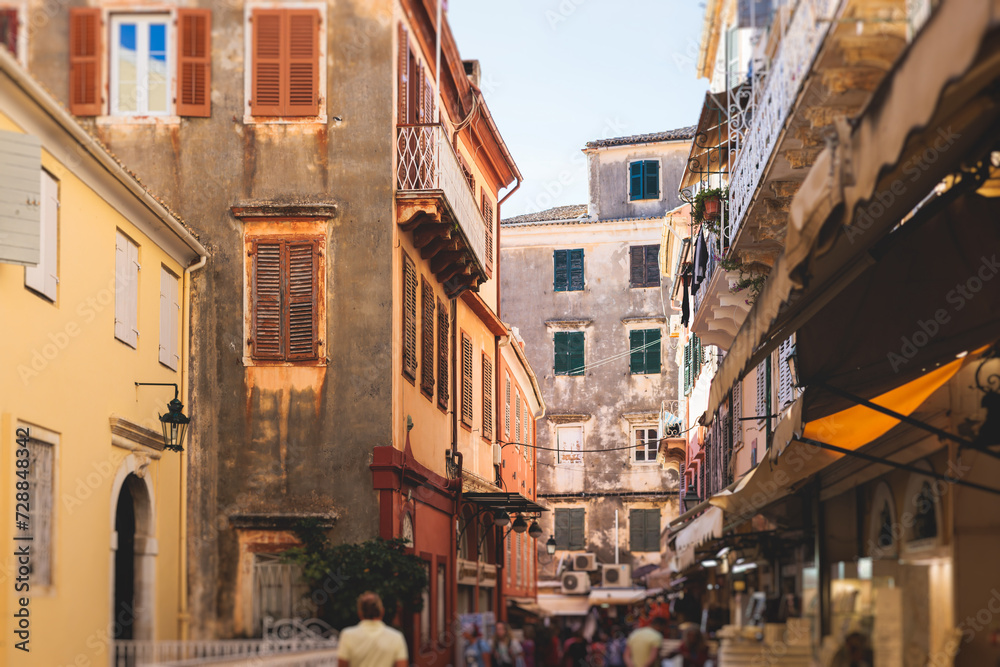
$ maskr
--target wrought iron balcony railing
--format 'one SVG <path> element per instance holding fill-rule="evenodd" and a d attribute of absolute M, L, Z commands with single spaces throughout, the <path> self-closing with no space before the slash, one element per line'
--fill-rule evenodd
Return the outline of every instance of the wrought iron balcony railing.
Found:
<path fill-rule="evenodd" d="M 486 253 L 486 224 L 474 193 L 456 152 L 441 124 L 409 124 L 398 126 L 397 143 L 397 187 L 399 193 L 441 193 L 449 206 L 465 239 L 481 267 L 488 264 Z"/>

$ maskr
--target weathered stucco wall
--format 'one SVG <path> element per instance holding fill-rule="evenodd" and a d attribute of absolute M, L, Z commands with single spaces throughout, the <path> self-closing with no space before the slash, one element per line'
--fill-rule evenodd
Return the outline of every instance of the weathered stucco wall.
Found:
<path fill-rule="evenodd" d="M 590 215 L 603 220 L 622 218 L 661 216 L 681 204 L 678 191 L 679 185 L 691 146 L 690 140 L 683 140 L 591 149 L 587 149 L 590 202 Z M 659 160 L 660 195 L 657 199 L 629 201 L 629 163 L 639 160 Z"/>
<path fill-rule="evenodd" d="M 358 541 L 378 534 L 378 505 L 368 467 L 373 446 L 392 444 L 391 362 L 392 298 L 394 59 L 392 4 L 389 0 L 345 0 L 326 4 L 326 123 L 244 123 L 245 9 L 242 2 L 186 2 L 212 9 L 212 117 L 112 124 L 105 118 L 84 121 L 151 189 L 171 205 L 198 234 L 211 255 L 206 268 L 193 274 L 191 383 L 189 455 L 189 564 L 193 632 L 223 637 L 232 627 L 237 540 L 228 518 L 235 514 L 333 512 L 341 515 L 332 536 L 338 541 Z M 338 209 L 328 226 L 329 243 L 325 254 L 327 327 L 323 341 L 329 364 L 324 368 L 248 368 L 244 362 L 245 273 L 244 224 L 232 215 L 230 207 L 264 203 L 288 204 L 333 203 Z M 63 9 L 31 33 L 29 66 L 35 76 L 65 101 L 67 95 L 68 15 Z M 143 8 L 141 2 L 115 5 L 125 10 Z M 41 1 L 32 3 L 32 11 L 45 12 Z"/>

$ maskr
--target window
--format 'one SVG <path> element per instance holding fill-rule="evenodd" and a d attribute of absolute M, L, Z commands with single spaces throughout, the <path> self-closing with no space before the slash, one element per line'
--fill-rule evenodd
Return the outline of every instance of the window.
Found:
<path fill-rule="evenodd" d="M 504 400 L 505 404 L 504 425 L 504 432 L 505 438 L 510 439 L 511 407 L 511 382 L 509 374 L 505 374 L 505 393 Z"/>
<path fill-rule="evenodd" d="M 279 554 L 255 553 L 253 565 L 254 596 L 253 600 L 254 626 L 256 632 L 262 632 L 264 618 L 283 619 L 295 618 L 302 619 L 310 618 L 314 612 L 310 600 L 310 590 L 302 575 L 301 565 L 285 562 Z"/>
<path fill-rule="evenodd" d="M 398 33 L 397 94 L 397 121 L 401 124 L 420 124 L 434 122 L 436 95 L 434 89 L 433 78 L 428 76 L 424 67 L 418 60 L 415 53 L 409 47 L 406 26 L 400 21 Z M 467 180 L 471 180 L 471 171 L 466 176 Z"/>
<path fill-rule="evenodd" d="M 211 11 L 206 9 L 179 9 L 173 14 L 111 14 L 109 30 L 110 54 L 108 90 L 110 94 L 109 110 L 112 115 L 131 116 L 167 116 L 174 114 L 185 116 L 206 117 L 210 115 L 211 33 Z M 101 92 L 102 17 L 100 8 L 70 8 L 70 111 L 81 116 L 99 115 L 104 108 Z M 176 38 L 171 34 L 170 24 L 176 20 Z"/>
<path fill-rule="evenodd" d="M 634 461 L 638 463 L 652 463 L 656 461 L 658 450 L 658 431 L 656 427 L 641 427 L 635 429 L 633 433 L 634 447 Z"/>
<path fill-rule="evenodd" d="M 579 291 L 584 289 L 584 253 L 583 249 L 554 250 L 554 291 Z"/>
<path fill-rule="evenodd" d="M 54 484 L 54 451 L 58 443 L 59 436 L 49 431 L 22 423 L 18 425 L 17 434 L 19 445 L 22 441 L 22 436 L 27 437 L 28 469 L 17 468 L 17 470 L 26 470 L 27 480 L 17 477 L 16 481 L 27 481 L 27 492 L 30 499 L 30 518 L 28 531 L 17 530 L 17 536 L 33 536 L 30 582 L 32 586 L 46 587 L 52 585 L 52 547 Z"/>
<path fill-rule="evenodd" d="M 521 397 L 519 392 L 515 390 L 515 442 L 522 443 L 521 414 Z"/>
<path fill-rule="evenodd" d="M 493 376 L 493 368 L 491 359 L 484 353 L 482 356 L 483 380 L 482 384 L 483 404 L 483 427 L 482 434 L 484 438 L 491 440 L 493 436 L 493 396 L 492 392 L 494 379 Z"/>
<path fill-rule="evenodd" d="M 179 281 L 177 277 L 165 267 L 161 267 L 160 294 L 160 323 L 159 362 L 176 371 L 179 363 L 178 339 L 180 326 Z"/>
<path fill-rule="evenodd" d="M 684 352 L 684 392 L 686 396 L 691 392 L 699 374 L 704 361 L 704 350 L 697 335 L 692 334 L 685 345 Z"/>
<path fill-rule="evenodd" d="M 629 200 L 636 200 L 659 199 L 659 162 L 655 160 L 641 161 L 631 162 L 629 166 Z"/>
<path fill-rule="evenodd" d="M 661 370 L 660 347 L 661 333 L 659 329 L 629 330 L 630 360 L 630 374 L 659 374 Z"/>
<path fill-rule="evenodd" d="M 780 344 L 777 357 L 778 367 L 778 381 L 777 412 L 783 409 L 794 400 L 794 388 L 792 382 L 791 371 L 787 362 L 789 356 L 791 356 L 794 346 L 794 338 L 791 336 Z"/>
<path fill-rule="evenodd" d="M 556 431 L 557 441 L 557 463 L 583 464 L 582 452 L 583 446 L 583 427 L 579 425 L 573 426 L 559 426 Z"/>
<path fill-rule="evenodd" d="M 441 409 L 447 410 L 449 397 L 449 370 L 450 330 L 448 313 L 444 302 L 438 299 L 438 385 L 437 389 L 438 405 Z"/>
<path fill-rule="evenodd" d="M 251 357 L 256 360 L 275 361 L 296 361 L 315 360 L 319 358 L 319 312 L 321 302 L 322 271 L 321 252 L 323 240 L 319 238 L 297 238 L 261 237 L 252 240 L 250 250 L 252 260 L 251 283 Z"/>
<path fill-rule="evenodd" d="M 555 537 L 557 550 L 581 550 L 585 548 L 585 508 L 556 508 L 555 513 Z"/>
<path fill-rule="evenodd" d="M 471 339 L 464 331 L 462 334 L 462 384 L 461 407 L 461 420 L 464 425 L 471 427 L 473 423 L 473 347 Z"/>
<path fill-rule="evenodd" d="M 554 344 L 555 352 L 554 367 L 556 375 L 584 375 L 585 368 L 584 353 L 584 332 L 554 332 Z"/>
<path fill-rule="evenodd" d="M 4 46 L 16 57 L 20 56 L 19 45 L 19 40 L 21 36 L 22 28 L 17 8 L 13 7 L 0 7 L 0 45 Z"/>
<path fill-rule="evenodd" d="M 403 292 L 402 299 L 403 315 L 402 319 L 403 327 L 403 374 L 412 381 L 416 378 L 417 366 L 416 337 L 417 274 L 414 262 L 403 252 Z"/>
<path fill-rule="evenodd" d="M 40 240 L 40 262 L 35 266 L 25 266 L 25 286 L 29 288 L 53 302 L 56 300 L 58 279 L 58 220 L 59 198 L 58 182 L 46 172 L 41 171 Z"/>
<path fill-rule="evenodd" d="M 319 35 L 320 16 L 318 11 L 310 9 L 259 9 L 252 12 L 252 88 L 250 106 L 252 115 L 258 117 L 276 116 L 291 117 L 317 116 L 319 112 L 319 72 L 320 68 Z"/>
<path fill-rule="evenodd" d="M 493 204 L 486 192 L 485 189 L 481 188 L 481 208 L 485 226 L 486 237 L 485 254 L 485 260 L 487 272 L 492 274 L 493 266 L 494 211 Z"/>
<path fill-rule="evenodd" d="M 434 371 L 434 322 L 435 298 L 432 285 L 425 278 L 421 277 L 421 391 L 429 398 L 433 396 L 435 378 Z"/>
<path fill-rule="evenodd" d="M 630 288 L 637 288 L 656 287 L 660 286 L 660 275 L 658 259 L 659 245 L 630 246 Z"/>
<path fill-rule="evenodd" d="M 761 423 L 768 418 L 769 386 L 770 357 L 767 357 L 758 364 L 756 374 L 756 416 Z"/>
<path fill-rule="evenodd" d="M 138 246 L 119 230 L 116 236 L 116 252 L 115 269 L 116 273 L 115 302 L 115 337 L 135 349 L 138 341 L 138 286 L 140 265 L 138 259 Z"/>
<path fill-rule="evenodd" d="M 660 552 L 660 509 L 632 509 L 629 516 L 630 530 L 630 550 L 634 552 Z"/>
<path fill-rule="evenodd" d="M 438 563 L 437 567 L 436 588 L 436 632 L 439 642 L 443 642 L 447 637 L 446 617 L 447 583 L 446 564 L 442 563 Z"/>

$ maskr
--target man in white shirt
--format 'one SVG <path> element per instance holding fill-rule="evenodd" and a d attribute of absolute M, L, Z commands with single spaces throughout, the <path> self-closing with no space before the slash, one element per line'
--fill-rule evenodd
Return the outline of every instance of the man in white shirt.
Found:
<path fill-rule="evenodd" d="M 357 605 L 360 624 L 343 629 L 340 634 L 338 648 L 338 667 L 407 667 L 408 653 L 405 640 L 402 633 L 384 624 L 382 620 L 384 609 L 380 596 L 373 592 L 365 592 L 358 598 Z"/>

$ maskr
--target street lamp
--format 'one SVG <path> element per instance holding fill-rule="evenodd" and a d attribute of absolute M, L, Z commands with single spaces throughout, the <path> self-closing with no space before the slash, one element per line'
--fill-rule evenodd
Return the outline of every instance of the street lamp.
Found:
<path fill-rule="evenodd" d="M 556 542 L 553 536 L 550 536 L 546 543 L 546 551 L 549 556 L 554 555 L 556 550 Z"/>
<path fill-rule="evenodd" d="M 190 418 L 183 414 L 183 405 L 179 400 L 179 391 L 177 383 L 142 383 L 136 382 L 134 386 L 172 386 L 175 391 L 175 397 L 167 404 L 168 412 L 159 416 L 161 424 L 165 449 L 177 452 L 183 451 L 183 441 L 186 434 L 186 429 L 190 422 Z"/>
<path fill-rule="evenodd" d="M 528 533 L 530 537 L 534 539 L 538 539 L 543 533 L 543 532 L 537 521 L 533 521 L 528 529 Z"/>
<path fill-rule="evenodd" d="M 514 521 L 511 528 L 514 532 L 521 534 L 528 530 L 528 525 L 524 518 L 519 515 Z"/>
<path fill-rule="evenodd" d="M 496 527 L 502 528 L 507 526 L 510 522 L 510 517 L 508 513 L 500 509 L 494 516 L 494 523 Z"/>
<path fill-rule="evenodd" d="M 693 487 L 689 485 L 687 490 L 683 499 L 686 509 L 690 510 L 701 502 L 701 499 Z"/>

